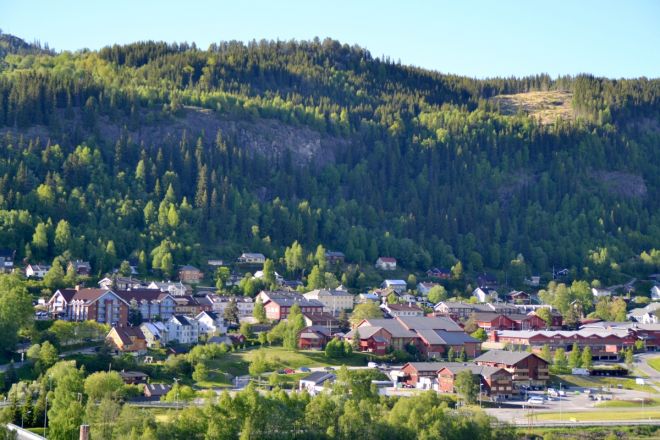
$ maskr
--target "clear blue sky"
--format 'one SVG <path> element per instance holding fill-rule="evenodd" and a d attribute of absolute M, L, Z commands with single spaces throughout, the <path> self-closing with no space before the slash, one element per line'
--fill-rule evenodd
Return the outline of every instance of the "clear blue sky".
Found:
<path fill-rule="evenodd" d="M 294 0 L 290 1 L 156 0 L 0 0 L 0 29 L 30 41 L 38 40 L 58 50 L 97 49 L 110 44 L 150 39 L 172 42 L 194 42 L 204 49 L 211 43 L 225 40 L 280 39 L 305 39 L 330 37 L 349 44 L 358 44 L 369 49 L 373 56 L 385 55 L 405 63 L 445 72 L 479 77 L 521 75 L 546 72 L 553 76 L 586 72 L 609 77 L 660 77 L 660 1 L 562 0 L 543 2 L 533 0 L 449 1 Z"/>

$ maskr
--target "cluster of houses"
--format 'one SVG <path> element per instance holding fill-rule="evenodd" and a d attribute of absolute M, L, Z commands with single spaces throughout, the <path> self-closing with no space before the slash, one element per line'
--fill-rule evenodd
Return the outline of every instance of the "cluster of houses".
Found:
<path fill-rule="evenodd" d="M 559 312 L 527 292 L 515 290 L 500 296 L 496 277 L 485 273 L 478 276 L 472 300 L 467 302 L 445 301 L 433 304 L 427 298 L 433 287 L 452 277 L 451 271 L 443 268 L 428 269 L 426 281 L 418 283 L 415 290 L 410 290 L 407 281 L 389 278 L 370 292 L 354 295 L 341 286 L 335 289 L 318 289 L 303 293 L 296 291 L 300 281 L 288 281 L 276 273 L 278 290 L 261 292 L 254 298 L 217 295 L 214 290 L 198 287 L 204 278 L 203 272 L 191 265 L 179 268 L 179 281 L 145 283 L 131 276 L 123 277 L 116 274 L 99 281 L 97 289 L 79 287 L 57 290 L 45 304 L 50 317 L 75 321 L 92 320 L 112 327 L 106 339 L 117 351 L 143 353 L 149 348 L 178 344 L 194 344 L 203 341 L 232 345 L 244 342 L 242 335 L 226 334 L 230 324 L 224 318 L 227 307 L 236 307 L 239 321 L 254 322 L 255 303 L 262 302 L 267 319 L 272 323 L 287 319 L 293 306 L 300 308 L 306 325 L 298 335 L 298 346 L 302 349 L 322 349 L 334 338 L 345 340 L 361 351 L 379 356 L 398 350 L 414 353 L 423 361 L 405 364 L 395 379 L 404 385 L 453 393 L 455 375 L 468 369 L 477 378 L 485 394 L 496 399 L 508 397 L 522 386 L 543 386 L 548 378 L 548 364 L 537 355 L 546 344 L 552 350 L 590 347 L 594 359 L 617 359 L 621 351 L 642 341 L 647 350 L 656 350 L 660 344 L 659 301 L 629 312 L 629 323 L 586 322 L 577 330 L 563 330 L 563 318 Z M 385 317 L 364 319 L 349 329 L 339 316 L 353 310 L 356 304 L 369 301 L 377 303 Z M 235 263 L 247 267 L 262 265 L 266 259 L 261 253 L 242 253 Z M 397 271 L 397 260 L 391 257 L 379 257 L 374 266 L 381 271 Z M 465 332 L 467 322 L 485 331 L 487 339 L 483 343 Z M 49 270 L 48 266 L 28 265 L 25 270 L 26 276 L 40 278 Z M 0 249 L 0 270 L 13 270 L 13 255 Z M 88 262 L 76 260 L 69 263 L 79 275 L 89 275 L 91 268 Z M 345 256 L 342 252 L 328 251 L 325 256 L 329 264 L 344 264 Z M 450 352 L 464 354 L 471 362 L 443 362 Z M 325 372 L 304 386 L 318 387 L 319 383 L 331 379 L 332 374 Z M 594 298 L 612 295 L 609 289 L 593 288 Z M 223 265 L 222 260 L 209 260 L 210 267 Z M 508 346 L 519 347 L 517 352 L 498 350 Z M 532 277 L 526 284 L 538 286 L 538 277 Z M 228 284 L 237 283 L 241 276 L 233 274 Z M 660 300 L 660 287 L 654 286 L 656 299 Z M 263 277 L 263 272 L 258 270 L 253 273 L 256 278 Z"/>
<path fill-rule="evenodd" d="M 517 394 L 524 388 L 541 388 L 545 387 L 549 378 L 549 363 L 536 354 L 527 352 L 515 352 L 500 350 L 490 350 L 477 357 L 470 362 L 411 362 L 406 364 L 399 370 L 392 373 L 395 380 L 405 386 L 423 389 L 435 390 L 439 392 L 452 393 L 456 392 L 455 379 L 459 373 L 466 370 L 471 372 L 480 386 L 480 391 L 486 396 L 493 400 L 505 399 Z"/>

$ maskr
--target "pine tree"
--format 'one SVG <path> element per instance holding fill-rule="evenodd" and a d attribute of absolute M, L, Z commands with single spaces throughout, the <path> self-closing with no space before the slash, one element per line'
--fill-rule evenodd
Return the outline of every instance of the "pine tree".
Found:
<path fill-rule="evenodd" d="M 592 367 L 593 363 L 592 354 L 591 350 L 589 346 L 585 346 L 584 350 L 583 350 L 581 359 L 582 363 L 582 368 L 584 368 L 588 369 Z"/>
<path fill-rule="evenodd" d="M 569 356 L 568 365 L 571 368 L 580 368 L 581 366 L 581 354 L 578 346 L 575 342 L 572 347 L 572 349 Z"/>
<path fill-rule="evenodd" d="M 32 424 L 34 409 L 31 394 L 28 392 L 25 398 L 25 401 L 22 407 L 21 412 L 22 412 L 21 417 L 22 422 L 24 427 L 28 428 L 33 426 Z"/>

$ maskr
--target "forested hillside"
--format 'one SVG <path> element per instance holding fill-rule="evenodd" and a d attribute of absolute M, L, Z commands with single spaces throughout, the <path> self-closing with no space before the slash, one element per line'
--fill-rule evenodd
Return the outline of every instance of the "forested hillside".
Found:
<path fill-rule="evenodd" d="M 547 76 L 483 80 L 440 74 L 372 57 L 366 49 L 342 45 L 336 41 L 221 43 L 203 50 L 192 45 L 144 42 L 89 51 L 55 53 L 18 44 L 13 37 L 4 35 L 0 79 L 0 247 L 17 249 L 17 258 L 48 262 L 62 253 L 91 260 L 96 273 L 104 272 L 128 257 L 139 260 L 143 267 L 170 274 L 173 264 L 199 263 L 208 256 L 232 258 L 242 251 L 260 251 L 277 258 L 296 239 L 311 249 L 321 242 L 327 248 L 345 251 L 349 261 L 372 264 L 379 255 L 396 256 L 404 267 L 452 266 L 459 259 L 468 270 L 508 270 L 518 276 L 550 272 L 555 265 L 611 280 L 643 265 L 638 256 L 660 245 L 660 80 L 610 80 L 586 75 L 553 79 Z M 494 97 L 531 91 L 562 91 L 570 94 L 572 116 L 543 122 L 524 111 L 504 111 Z"/>

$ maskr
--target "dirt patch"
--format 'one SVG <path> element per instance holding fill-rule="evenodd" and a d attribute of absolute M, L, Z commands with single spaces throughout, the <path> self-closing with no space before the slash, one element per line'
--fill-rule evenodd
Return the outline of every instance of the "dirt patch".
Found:
<path fill-rule="evenodd" d="M 549 124 L 554 123 L 557 119 L 572 120 L 576 117 L 571 105 L 572 99 L 572 93 L 565 91 L 550 91 L 544 92 L 537 91 L 508 95 L 498 95 L 492 98 L 492 102 L 498 106 L 502 114 L 512 115 L 521 111 L 531 116 L 540 120 L 542 124 Z"/>
<path fill-rule="evenodd" d="M 605 187 L 607 191 L 613 194 L 623 196 L 629 198 L 641 198 L 646 196 L 647 192 L 647 187 L 643 178 L 638 175 L 617 171 L 611 171 L 597 170 L 589 172 L 589 176 Z"/>

